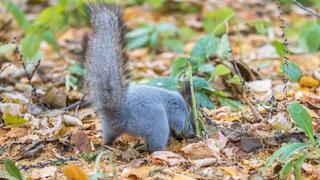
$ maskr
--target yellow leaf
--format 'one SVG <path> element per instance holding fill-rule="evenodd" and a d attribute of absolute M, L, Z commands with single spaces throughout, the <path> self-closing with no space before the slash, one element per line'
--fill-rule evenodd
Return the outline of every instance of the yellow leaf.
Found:
<path fill-rule="evenodd" d="M 68 179 L 73 180 L 87 180 L 89 179 L 87 175 L 80 167 L 75 165 L 70 164 L 68 165 L 64 168 L 64 172 L 65 176 L 69 177 L 68 178 Z"/>
<path fill-rule="evenodd" d="M 312 88 L 313 87 L 317 87 L 319 85 L 319 81 L 310 76 L 305 76 L 301 78 L 299 82 L 300 86 L 303 87 L 308 87 Z"/>
<path fill-rule="evenodd" d="M 27 120 L 19 116 L 15 115 L 8 114 L 4 116 L 3 119 L 6 125 L 18 125 L 23 124 L 27 122 Z"/>

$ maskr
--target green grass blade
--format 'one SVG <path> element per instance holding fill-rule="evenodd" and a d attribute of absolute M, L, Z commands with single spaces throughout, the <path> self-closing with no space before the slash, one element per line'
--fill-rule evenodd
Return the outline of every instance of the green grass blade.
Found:
<path fill-rule="evenodd" d="M 13 162 L 14 161 L 12 161 L 8 159 L 4 161 L 4 165 L 6 170 L 9 174 L 11 176 L 19 180 L 23 180 L 23 179 L 20 172 Z"/>
<path fill-rule="evenodd" d="M 265 173 L 267 170 L 272 164 L 276 159 L 285 153 L 289 150 L 292 149 L 296 149 L 294 148 L 299 147 L 306 144 L 302 143 L 293 143 L 291 144 L 287 144 L 283 146 L 279 149 L 273 153 L 273 155 L 269 158 L 264 167 L 263 172 Z"/>
<path fill-rule="evenodd" d="M 301 167 L 303 163 L 306 158 L 306 155 L 303 154 L 301 155 L 297 158 L 295 163 L 294 166 L 294 175 L 296 180 L 302 180 L 301 169 Z"/>
<path fill-rule="evenodd" d="M 294 160 L 292 160 L 290 161 L 283 166 L 280 172 L 280 179 L 284 179 L 291 173 L 293 165 Z"/>
<path fill-rule="evenodd" d="M 311 117 L 307 111 L 302 105 L 297 102 L 293 102 L 293 103 L 289 105 L 288 109 L 290 116 L 294 121 L 297 125 L 299 127 L 304 130 L 304 131 L 311 141 L 313 143 L 315 143 L 314 133 L 312 125 L 312 121 Z"/>

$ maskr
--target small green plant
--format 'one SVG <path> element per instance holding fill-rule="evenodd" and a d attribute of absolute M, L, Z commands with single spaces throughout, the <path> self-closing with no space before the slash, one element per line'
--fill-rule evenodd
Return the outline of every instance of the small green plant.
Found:
<path fill-rule="evenodd" d="M 13 180 L 22 180 L 24 179 L 21 174 L 18 168 L 17 168 L 12 160 L 6 159 L 4 162 L 4 166 L 6 171 L 0 171 L 0 179 L 4 179 Z"/>
<path fill-rule="evenodd" d="M 196 101 L 198 105 L 212 109 L 215 107 L 210 98 L 211 95 L 213 94 L 219 97 L 218 99 L 220 103 L 225 106 L 228 106 L 235 110 L 241 108 L 241 104 L 239 101 L 233 100 L 228 97 L 227 93 L 213 89 L 210 85 L 210 83 L 216 76 L 220 76 L 227 80 L 225 82 L 232 84 L 240 84 L 240 77 L 231 75 L 231 70 L 222 63 L 217 64 L 216 66 L 210 63 L 209 58 L 212 56 L 217 56 L 222 61 L 229 59 L 229 52 L 230 50 L 228 37 L 226 34 L 219 38 L 211 34 L 199 39 L 196 43 L 191 52 L 191 58 L 177 58 L 174 62 L 171 67 L 171 77 L 160 77 L 156 79 L 149 82 L 149 84 L 169 89 L 177 89 L 181 83 L 179 83 L 179 77 L 190 72 L 188 69 L 188 63 L 190 64 L 192 71 L 191 70 L 192 78 L 188 78 L 189 80 L 192 79 L 192 83 L 195 91 L 194 93 Z"/>
<path fill-rule="evenodd" d="M 126 35 L 127 43 L 127 47 L 130 49 L 135 49 L 137 48 L 150 46 L 152 50 L 153 53 L 155 53 L 159 46 L 161 44 L 169 49 L 174 51 L 177 52 L 183 52 L 183 46 L 182 42 L 178 40 L 179 31 L 177 27 L 175 25 L 167 23 L 163 23 L 161 24 L 152 24 L 144 25 L 141 27 L 137 29 L 133 30 Z"/>
<path fill-rule="evenodd" d="M 7 10 L 10 11 L 15 18 L 17 22 L 24 31 L 25 35 L 21 42 L 21 50 L 25 61 L 37 60 L 41 59 L 41 54 L 38 50 L 42 41 L 45 41 L 52 46 L 55 50 L 59 51 L 59 46 L 55 39 L 55 34 L 63 32 L 67 28 L 71 26 L 80 25 L 88 22 L 88 16 L 86 12 L 86 0 L 59 0 L 57 4 L 47 7 L 40 12 L 35 20 L 30 21 L 26 18 L 26 14 L 16 5 L 14 4 L 12 0 L 6 0 L 1 2 L 1 4 L 4 4 Z"/>
<path fill-rule="evenodd" d="M 280 178 L 285 179 L 294 169 L 294 175 L 297 180 L 302 179 L 301 171 L 301 167 L 304 161 L 309 160 L 320 160 L 320 140 L 315 140 L 314 132 L 312 126 L 312 120 L 306 109 L 302 105 L 297 102 L 294 102 L 288 106 L 289 115 L 293 120 L 298 127 L 301 128 L 309 139 L 309 142 L 305 143 L 302 142 L 290 143 L 283 146 L 274 153 L 268 160 L 264 168 L 264 173 L 269 168 L 277 158 L 283 166 L 280 172 Z"/>
<path fill-rule="evenodd" d="M 95 153 L 90 153 L 84 152 L 80 154 L 80 157 L 89 162 L 95 161 L 98 155 Z"/>

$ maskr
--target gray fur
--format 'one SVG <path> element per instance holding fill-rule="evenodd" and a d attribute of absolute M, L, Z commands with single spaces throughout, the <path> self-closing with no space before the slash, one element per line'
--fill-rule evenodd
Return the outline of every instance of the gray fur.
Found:
<path fill-rule="evenodd" d="M 105 143 L 111 145 L 114 140 L 123 133 L 144 137 L 148 144 L 149 151 L 154 151 L 164 149 L 168 141 L 170 130 L 174 131 L 176 135 L 180 136 L 187 122 L 189 127 L 187 133 L 193 134 L 192 124 L 188 120 L 190 113 L 186 103 L 181 95 L 176 92 L 154 87 L 143 85 L 127 85 L 126 80 L 126 68 L 127 60 L 124 51 L 123 35 L 124 36 L 122 16 L 118 8 L 100 3 L 91 5 L 91 9 L 93 9 L 92 22 L 94 33 L 92 38 L 88 46 L 88 78 L 92 101 L 96 108 L 102 121 L 103 134 Z"/>

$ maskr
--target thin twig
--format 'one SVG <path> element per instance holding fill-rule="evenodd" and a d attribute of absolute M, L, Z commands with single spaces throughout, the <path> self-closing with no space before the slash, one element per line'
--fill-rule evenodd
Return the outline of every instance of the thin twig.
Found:
<path fill-rule="evenodd" d="M 292 0 L 292 3 L 296 5 L 302 9 L 306 11 L 312 15 L 317 16 L 315 17 L 320 18 L 320 14 L 319 14 L 313 10 L 307 7 L 306 7 L 300 3 L 295 0 Z"/>
<path fill-rule="evenodd" d="M 6 69 L 13 64 L 8 64 L 1 69 L 0 70 L 0 74 Z"/>

